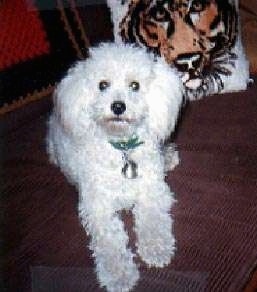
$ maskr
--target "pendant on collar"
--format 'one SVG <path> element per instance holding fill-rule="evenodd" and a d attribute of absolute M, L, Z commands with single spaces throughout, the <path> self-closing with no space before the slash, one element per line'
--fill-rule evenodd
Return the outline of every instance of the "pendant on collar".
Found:
<path fill-rule="evenodd" d="M 122 169 L 122 174 L 123 174 L 125 178 L 132 179 L 134 179 L 138 177 L 138 166 L 136 162 L 129 158 L 127 153 L 125 152 L 123 152 L 123 155 L 124 165 Z"/>
<path fill-rule="evenodd" d="M 129 150 L 132 150 L 141 145 L 145 143 L 144 142 L 139 140 L 138 136 L 134 135 L 129 139 L 128 140 L 114 141 L 109 141 L 110 144 L 116 149 L 122 151 L 122 157 L 124 161 L 124 165 L 121 172 L 124 176 L 126 178 L 130 179 L 134 179 L 138 177 L 138 166 L 136 162 L 129 158 L 129 153 L 128 155 Z"/>

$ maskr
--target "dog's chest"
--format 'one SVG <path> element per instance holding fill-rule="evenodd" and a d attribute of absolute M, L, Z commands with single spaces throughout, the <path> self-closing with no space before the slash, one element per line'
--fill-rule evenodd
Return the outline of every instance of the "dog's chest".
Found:
<path fill-rule="evenodd" d="M 115 209 L 131 208 L 140 196 L 145 196 L 149 190 L 149 184 L 153 183 L 156 178 L 156 173 L 160 170 L 159 156 L 157 152 L 151 149 L 150 151 L 142 146 L 128 153 L 128 159 L 136 164 L 127 166 L 127 175 L 124 174 L 127 161 L 124 157 L 124 154 L 120 151 L 108 146 L 105 149 L 99 145 L 97 145 L 93 148 L 87 149 L 86 153 L 87 157 L 86 170 L 85 177 L 91 181 L 95 185 L 99 186 L 101 190 L 99 194 L 103 200 L 107 200 L 113 204 Z M 131 175 L 135 170 L 131 169 L 134 167 L 136 168 L 136 175 Z"/>
<path fill-rule="evenodd" d="M 95 167 L 106 176 L 112 177 L 118 180 L 124 180 L 122 179 L 129 180 L 139 178 L 142 174 L 143 168 L 145 163 L 144 158 L 135 151 L 134 153 L 129 151 L 124 152 L 115 150 L 111 150 L 106 152 L 104 156 L 95 158 Z"/>
<path fill-rule="evenodd" d="M 156 167 L 160 167 L 159 156 L 159 152 L 154 149 L 149 150 L 147 147 L 141 146 L 131 151 L 121 151 L 114 148 L 110 146 L 105 149 L 101 147 L 96 151 L 97 155 L 89 155 L 94 158 L 90 162 L 94 173 L 101 176 L 103 180 L 111 181 L 115 181 L 114 185 L 128 184 L 131 185 L 137 184 L 141 180 L 147 180 L 156 171 Z"/>

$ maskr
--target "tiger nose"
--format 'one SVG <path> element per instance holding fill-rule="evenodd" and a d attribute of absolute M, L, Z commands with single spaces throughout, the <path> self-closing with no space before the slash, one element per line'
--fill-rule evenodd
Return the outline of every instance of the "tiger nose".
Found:
<path fill-rule="evenodd" d="M 119 115 L 123 114 L 126 110 L 126 104 L 122 101 L 114 101 L 111 105 L 111 110 L 115 115 Z"/>

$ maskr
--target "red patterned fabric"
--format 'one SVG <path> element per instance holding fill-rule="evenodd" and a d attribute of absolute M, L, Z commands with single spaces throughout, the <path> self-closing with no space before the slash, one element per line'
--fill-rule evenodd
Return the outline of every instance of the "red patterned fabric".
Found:
<path fill-rule="evenodd" d="M 33 4 L 31 0 L 10 0 L 4 1 L 0 8 L 0 70 L 5 69 L 11 66 L 38 56 L 49 53 L 50 47 L 43 25 L 39 17 L 39 13 Z"/>
<path fill-rule="evenodd" d="M 53 90 L 55 85 L 62 77 L 71 65 L 77 60 L 87 56 L 87 48 L 89 43 L 85 34 L 75 2 L 72 0 L 50 0 L 46 1 L 42 0 L 0 0 L 0 94 L 0 115 L 4 114 L 19 108 L 29 103 L 43 98 L 50 94 Z"/>

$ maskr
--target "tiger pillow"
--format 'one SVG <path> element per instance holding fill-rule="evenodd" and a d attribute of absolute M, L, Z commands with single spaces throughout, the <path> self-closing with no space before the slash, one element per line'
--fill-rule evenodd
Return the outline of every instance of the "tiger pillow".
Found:
<path fill-rule="evenodd" d="M 115 41 L 119 42 L 134 43 L 139 46 L 146 47 L 149 51 L 162 56 L 171 66 L 175 66 L 181 76 L 184 85 L 185 93 L 185 97 L 190 100 L 200 99 L 204 96 L 217 93 L 242 90 L 246 89 L 249 78 L 249 65 L 244 53 L 241 41 L 238 7 L 238 0 L 106 0 L 110 9 L 114 28 Z"/>

